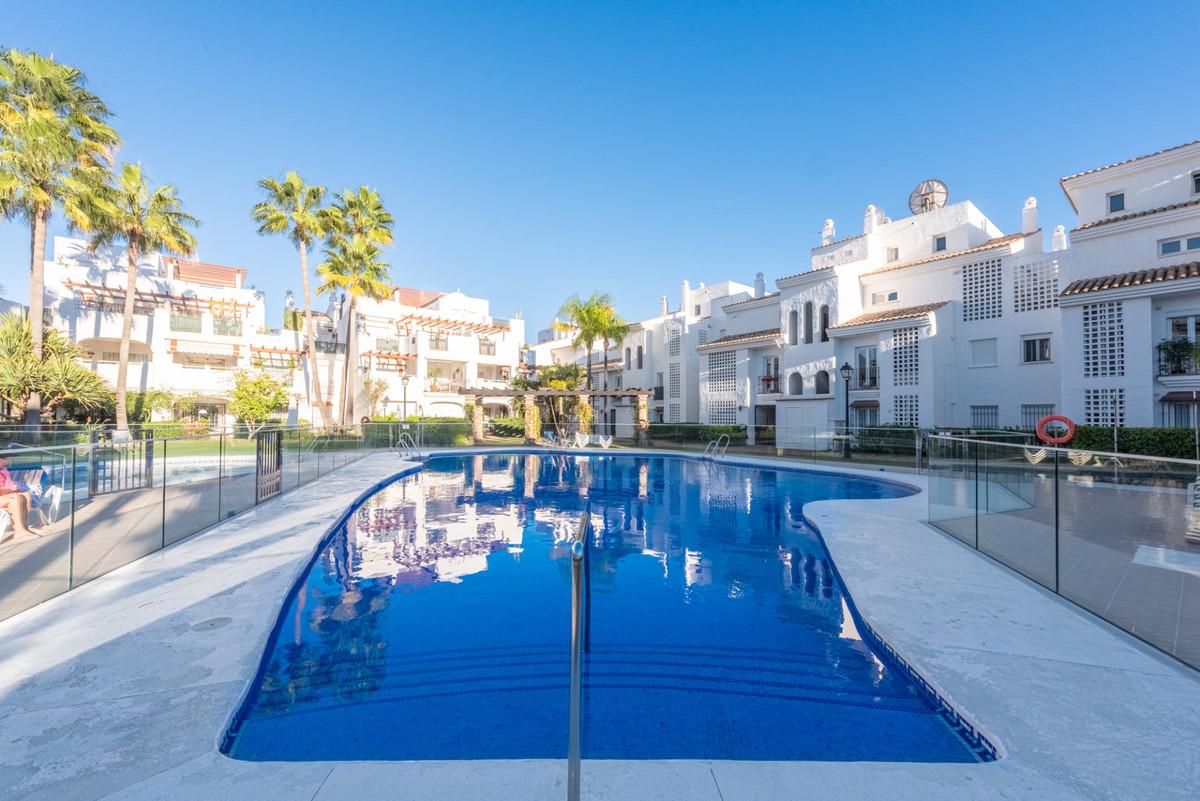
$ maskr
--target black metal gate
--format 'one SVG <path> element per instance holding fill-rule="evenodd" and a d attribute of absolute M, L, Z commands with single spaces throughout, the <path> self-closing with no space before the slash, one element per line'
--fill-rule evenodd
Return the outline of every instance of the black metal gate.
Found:
<path fill-rule="evenodd" d="M 259 431 L 256 436 L 256 503 L 260 503 L 280 493 L 282 488 L 282 432 L 277 429 Z"/>

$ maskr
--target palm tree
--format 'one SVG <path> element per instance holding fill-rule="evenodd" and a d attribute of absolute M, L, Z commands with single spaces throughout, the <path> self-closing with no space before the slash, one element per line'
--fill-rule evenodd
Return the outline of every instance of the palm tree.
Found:
<path fill-rule="evenodd" d="M 85 206 L 80 228 L 91 235 L 89 250 L 94 251 L 103 246 L 123 242 L 126 248 L 127 268 L 127 283 L 124 300 L 121 341 L 119 349 L 115 412 L 117 431 L 128 431 L 126 402 L 128 362 L 133 319 L 137 290 L 137 269 L 141 256 L 156 250 L 187 254 L 194 250 L 196 242 L 188 228 L 198 226 L 198 220 L 183 211 L 174 186 L 168 184 L 154 188 L 144 174 L 140 164 L 130 163 L 119 168 L 113 185 L 100 188 L 93 201 Z"/>
<path fill-rule="evenodd" d="M 267 197 L 252 209 L 252 218 L 259 224 L 258 231 L 259 235 L 276 234 L 287 234 L 298 247 L 303 291 L 308 363 L 313 392 L 325 427 L 332 425 L 331 414 L 321 389 L 319 372 L 317 368 L 315 342 L 312 317 L 312 299 L 309 280 L 308 246 L 326 236 L 327 210 L 322 208 L 325 187 L 309 185 L 294 171 L 289 171 L 281 181 L 271 178 L 260 179 L 259 185 Z"/>
<path fill-rule="evenodd" d="M 347 388 L 353 372 L 348 369 L 352 356 L 353 335 L 356 325 L 355 315 L 357 297 L 367 297 L 378 300 L 386 298 L 390 294 L 391 284 L 387 269 L 389 265 L 380 259 L 381 251 L 365 235 L 337 236 L 328 242 L 324 250 L 326 260 L 316 269 L 323 282 L 317 288 L 317 294 L 344 292 L 349 298 L 347 317 L 347 367 L 339 394 L 339 414 L 342 424 L 346 426 L 353 409 L 354 393 Z"/>
<path fill-rule="evenodd" d="M 330 244 L 345 254 L 356 248 L 350 246 L 357 239 L 360 243 L 356 246 L 360 256 L 366 256 L 365 246 L 390 246 L 394 240 L 393 232 L 394 218 L 385 208 L 379 193 L 366 186 L 361 186 L 356 190 L 346 189 L 336 195 L 332 206 L 324 211 L 322 216 L 328 232 L 334 235 Z M 339 414 L 344 425 L 353 410 L 353 392 L 349 386 L 353 375 L 352 364 L 357 352 L 357 330 L 353 314 L 356 296 L 350 295 L 350 312 L 347 316 L 346 357 L 343 366 L 343 377 L 339 398 Z M 378 294 L 362 293 L 377 299 L 385 298 L 390 290 L 389 285 Z M 388 281 L 386 270 L 387 265 L 383 264 L 382 282 Z"/>
<path fill-rule="evenodd" d="M 609 343 L 614 342 L 619 346 L 629 333 L 630 327 L 627 321 L 621 318 L 610 304 L 599 317 L 598 333 L 603 345 L 603 389 L 608 390 Z M 604 410 L 605 414 L 604 425 L 609 426 L 608 418 L 610 398 L 606 395 L 604 401 Z"/>
<path fill-rule="evenodd" d="M 30 227 L 30 292 L 29 315 L 32 322 L 32 344 L 34 355 L 40 358 L 43 343 L 44 273 L 47 223 L 56 206 L 62 206 L 70 219 L 74 210 L 63 181 L 75 173 L 106 170 L 119 137 L 107 122 L 111 115 L 103 101 L 86 89 L 86 77 L 81 71 L 34 52 L 11 49 L 0 53 L 0 215 L 25 219 Z M 25 424 L 37 425 L 41 412 L 41 393 L 32 393 L 25 407 Z"/>
<path fill-rule="evenodd" d="M 573 295 L 565 301 L 559 312 L 559 316 L 566 318 L 575 329 L 576 333 L 572 340 L 572 346 L 585 349 L 586 377 L 584 386 L 590 390 L 592 386 L 591 370 L 592 362 L 592 353 L 596 340 L 600 338 L 606 310 L 612 308 L 611 297 L 606 293 L 595 292 L 589 297 L 583 300 L 577 295 Z"/>

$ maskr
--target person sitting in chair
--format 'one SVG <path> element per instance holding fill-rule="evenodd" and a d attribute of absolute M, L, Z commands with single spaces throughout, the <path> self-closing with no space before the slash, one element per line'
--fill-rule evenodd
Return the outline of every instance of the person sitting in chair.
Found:
<path fill-rule="evenodd" d="M 14 539 L 21 539 L 36 536 L 28 525 L 29 513 L 31 505 L 31 492 L 22 490 L 12 478 L 8 470 L 10 460 L 6 457 L 0 456 L 0 511 L 7 512 L 12 521 L 15 535 Z"/>

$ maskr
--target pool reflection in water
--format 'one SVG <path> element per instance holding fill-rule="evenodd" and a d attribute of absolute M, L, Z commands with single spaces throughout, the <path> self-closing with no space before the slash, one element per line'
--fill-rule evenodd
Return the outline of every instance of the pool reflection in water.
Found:
<path fill-rule="evenodd" d="M 800 519 L 804 503 L 825 498 L 889 498 L 909 494 L 899 485 L 829 474 L 725 466 L 676 457 L 492 454 L 431 459 L 422 471 L 398 480 L 371 497 L 325 545 L 287 603 L 260 678 L 225 745 L 233 757 L 258 760 L 563 758 L 566 750 L 570 560 L 568 545 L 581 509 L 590 511 L 591 649 L 585 658 L 584 758 L 799 760 L 975 761 L 974 755 L 897 670 L 860 639 L 840 585 L 819 538 Z"/>

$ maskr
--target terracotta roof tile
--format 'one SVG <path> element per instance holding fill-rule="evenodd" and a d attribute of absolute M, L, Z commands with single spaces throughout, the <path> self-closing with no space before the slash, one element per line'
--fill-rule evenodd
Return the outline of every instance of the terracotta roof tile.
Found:
<path fill-rule="evenodd" d="M 976 246 L 960 250 L 941 252 L 925 258 L 898 263 L 890 264 L 878 269 L 864 273 L 863 275 L 872 275 L 884 273 L 976 253 L 1000 247 L 1022 239 L 1027 235 L 1023 233 L 1015 233 L 994 238 Z M 1041 232 L 1037 230 L 1027 236 L 1031 236 Z"/>
<path fill-rule="evenodd" d="M 1193 145 L 1200 144 L 1200 140 L 1193 141 L 1167 148 L 1151 153 L 1083 171 L 1063 177 L 1059 182 L 1064 182 L 1076 178 L 1138 161 L 1156 156 Z"/>
<path fill-rule="evenodd" d="M 704 344 L 697 346 L 696 350 L 704 350 L 741 343 L 775 338 L 780 336 L 782 330 L 778 328 L 768 329 L 745 333 L 728 335 Z"/>
<path fill-rule="evenodd" d="M 1063 297 L 1075 296 L 1124 288 L 1141 286 L 1183 279 L 1200 278 L 1200 261 L 1180 264 L 1077 280 L 1072 282 L 1059 294 Z"/>
<path fill-rule="evenodd" d="M 1073 231 L 1083 231 L 1109 224 L 1147 216 L 1163 212 L 1200 205 L 1200 197 L 1190 200 L 1142 211 L 1127 213 L 1105 218 L 1081 225 L 1073 229 Z"/>
<path fill-rule="evenodd" d="M 830 327 L 833 330 L 868 324 L 910 319 L 922 317 L 946 305 L 949 301 L 937 302 L 902 308 L 895 308 L 866 313 Z"/>

